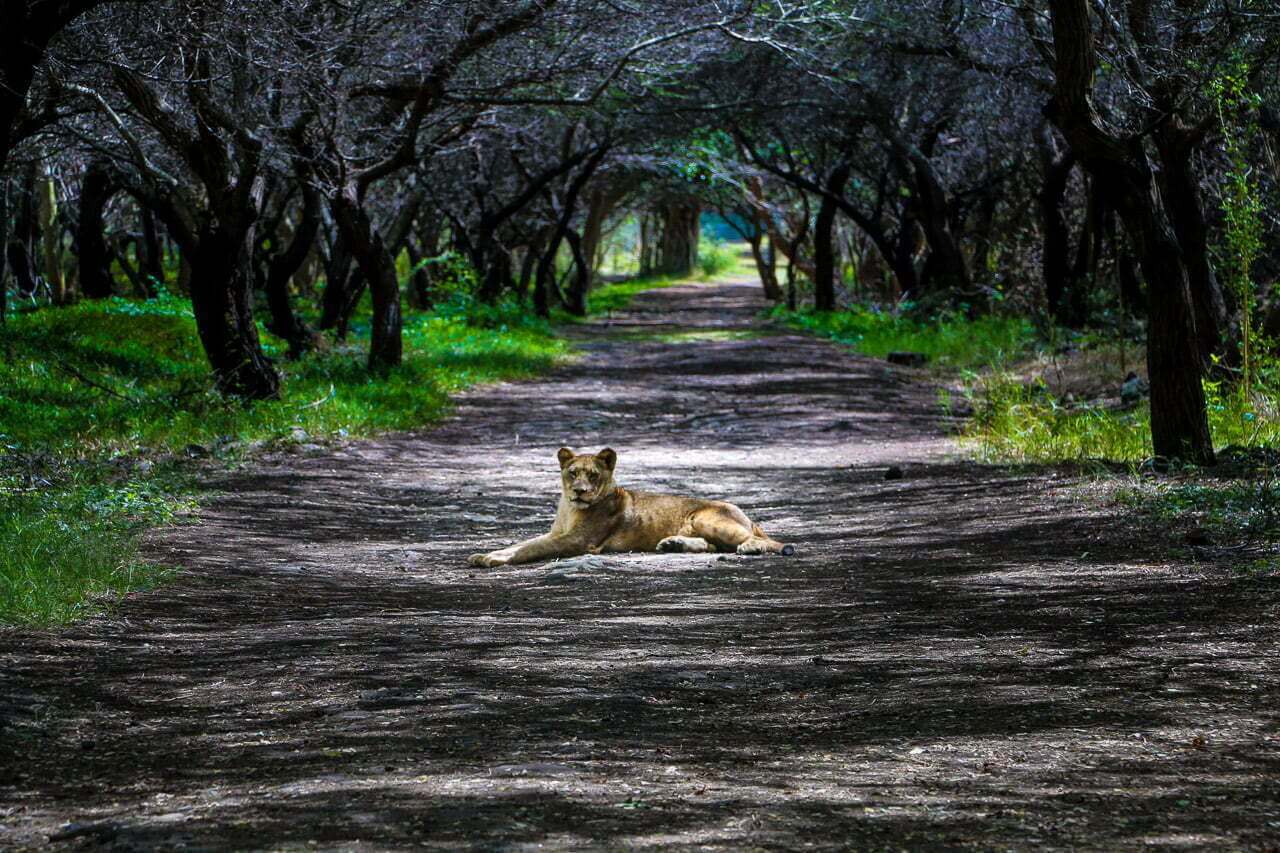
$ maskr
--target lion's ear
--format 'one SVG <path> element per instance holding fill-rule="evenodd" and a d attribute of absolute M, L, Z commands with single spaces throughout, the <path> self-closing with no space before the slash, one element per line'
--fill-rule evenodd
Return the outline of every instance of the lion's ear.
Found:
<path fill-rule="evenodd" d="M 557 454 L 557 458 L 562 469 L 566 467 L 572 460 L 576 456 L 573 450 L 566 447 L 561 447 Z"/>
<path fill-rule="evenodd" d="M 617 459 L 617 455 L 615 451 L 610 448 L 605 448 L 597 454 L 597 458 L 601 459 L 610 471 L 614 470 Z"/>

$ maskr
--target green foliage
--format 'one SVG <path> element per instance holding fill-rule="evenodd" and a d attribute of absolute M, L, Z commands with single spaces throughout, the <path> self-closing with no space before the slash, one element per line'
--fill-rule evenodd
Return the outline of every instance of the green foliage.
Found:
<path fill-rule="evenodd" d="M 1242 393 L 1247 394 L 1253 390 L 1253 317 L 1255 297 L 1251 268 L 1263 248 L 1263 202 L 1250 149 L 1258 133 L 1256 113 L 1260 100 L 1258 95 L 1249 92 L 1249 70 L 1246 63 L 1238 60 L 1226 68 L 1210 87 L 1216 104 L 1222 129 L 1227 162 L 1221 202 L 1223 217 L 1222 245 L 1218 253 L 1225 284 L 1236 294 L 1241 314 Z"/>
<path fill-rule="evenodd" d="M 1201 475 L 1185 480 L 1173 482 L 1135 478 L 1132 484 L 1118 490 L 1115 495 L 1118 503 L 1147 518 L 1169 525 L 1194 526 L 1214 545 L 1226 545 L 1241 557 L 1234 568 L 1242 574 L 1260 578 L 1280 577 L 1280 555 L 1276 551 L 1276 543 L 1280 541 L 1280 471 L 1271 463 L 1243 475 L 1224 479 Z"/>
<path fill-rule="evenodd" d="M 1042 382 L 1025 383 L 1006 371 L 998 370 L 984 375 L 970 374 L 966 377 L 965 396 L 972 410 L 972 417 L 965 427 L 964 440 L 983 461 L 1046 463 L 1095 459 L 1136 462 L 1151 456 L 1149 412 L 1145 406 L 1126 411 L 1114 410 L 1095 405 L 1071 406 L 1057 401 Z"/>
<path fill-rule="evenodd" d="M 550 330 L 511 303 L 483 307 L 461 294 L 430 313 L 407 313 L 405 323 L 405 363 L 382 382 L 365 372 L 362 342 L 278 364 L 285 376 L 285 397 L 247 407 L 211 392 L 207 367 L 186 302 L 175 298 L 138 303 L 120 299 L 16 315 L 0 333 L 0 433 L 21 450 L 38 450 L 87 459 L 126 453 L 177 451 L 189 445 L 276 439 L 298 426 L 316 437 L 419 427 L 445 412 L 447 393 L 475 382 L 530 375 L 545 369 L 566 348 L 550 336 Z M 263 332 L 268 352 L 283 352 L 284 343 Z"/>
<path fill-rule="evenodd" d="M 448 412 L 448 395 L 473 383 L 534 375 L 549 368 L 568 348 L 514 302 L 483 307 L 460 292 L 431 312 L 405 315 L 405 363 L 382 379 L 366 371 L 364 341 L 278 364 L 285 377 L 283 399 L 246 406 L 214 394 L 187 301 L 171 297 L 145 302 L 115 299 L 15 315 L 0 331 L 0 439 L 11 457 L 50 459 L 60 471 L 77 471 L 75 476 L 0 481 L 0 498 L 7 510 L 0 535 L 6 582 L 0 593 L 0 621 L 60 622 L 82 612 L 89 598 L 154 582 L 158 574 L 135 559 L 130 524 L 156 520 L 127 501 L 128 495 L 144 487 L 131 477 L 119 478 L 120 468 L 135 459 L 181 460 L 192 454 L 232 457 L 258 447 L 419 428 Z M 263 332 L 267 352 L 283 353 L 284 343 Z"/>
<path fill-rule="evenodd" d="M 698 264 L 702 277 L 706 279 L 729 272 L 737 267 L 738 263 L 737 253 L 732 245 L 704 239 L 699 242 L 698 255 Z"/>
<path fill-rule="evenodd" d="M 1149 410 L 1145 404 L 1132 409 L 1114 408 L 1095 403 L 1068 404 L 1056 399 L 1041 382 L 1025 383 L 1004 370 L 982 375 L 968 375 L 965 395 L 974 413 L 963 435 L 980 457 L 987 461 L 1044 463 L 1090 459 L 1138 463 L 1152 456 Z M 1280 368 L 1274 360 L 1263 363 L 1260 375 L 1266 378 L 1251 396 L 1241 396 L 1218 382 L 1204 382 L 1211 430 L 1216 447 L 1280 447 Z"/>
<path fill-rule="evenodd" d="M 1116 497 L 1122 502 L 1155 518 L 1166 521 L 1194 521 L 1212 534 L 1273 542 L 1280 541 L 1280 482 L 1272 472 L 1267 476 L 1233 480 L 1198 480 L 1170 483 L 1138 483 L 1119 491 Z"/>
<path fill-rule="evenodd" d="M 81 472 L 51 488 L 33 488 L 25 466 L 11 457 L 6 459 L 6 478 L 0 482 L 0 624 L 63 624 L 94 612 L 104 604 L 132 591 L 150 588 L 172 574 L 167 568 L 137 560 L 137 536 L 146 525 L 167 522 L 184 504 L 154 479 L 135 479 L 108 484 Z"/>
<path fill-rule="evenodd" d="M 679 278 L 667 276 L 643 276 L 619 282 L 600 285 L 588 292 L 588 316 L 612 313 L 624 309 L 638 293 L 648 290 L 663 288 L 688 282 Z M 556 319 L 572 321 L 577 320 L 568 315 L 558 314 Z"/>
<path fill-rule="evenodd" d="M 909 351 L 922 353 L 934 364 L 944 367 L 967 368 L 1000 363 L 1027 353 L 1033 346 L 1036 339 L 1031 322 L 1021 318 L 988 316 L 972 320 L 956 314 L 945 314 L 928 321 L 907 316 L 857 307 L 835 312 L 790 311 L 779 305 L 769 315 L 791 327 L 835 340 L 869 356 L 883 358 L 891 351 Z"/>
<path fill-rule="evenodd" d="M 474 268 L 466 257 L 458 252 L 450 250 L 437 256 L 425 258 L 411 268 L 408 264 L 407 254 L 402 255 L 404 270 L 399 275 L 402 286 L 418 269 L 426 269 L 431 277 L 433 295 L 439 301 L 447 301 L 457 297 L 472 294 L 477 290 L 477 275 Z"/>

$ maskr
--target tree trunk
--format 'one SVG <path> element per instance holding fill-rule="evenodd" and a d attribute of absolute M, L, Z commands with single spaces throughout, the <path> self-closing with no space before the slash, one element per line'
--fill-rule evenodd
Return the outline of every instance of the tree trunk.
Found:
<path fill-rule="evenodd" d="M 777 278 L 776 263 L 776 254 L 772 252 L 766 253 L 763 234 L 758 228 L 748 237 L 748 241 L 757 272 L 762 284 L 765 296 L 769 301 L 776 302 L 782 299 L 783 293 Z"/>
<path fill-rule="evenodd" d="M 474 263 L 481 278 L 477 296 L 483 302 L 494 303 L 511 284 L 511 273 L 512 267 L 510 255 L 505 248 L 498 243 L 493 235 L 487 235 L 476 242 L 479 249 Z"/>
<path fill-rule="evenodd" d="M 8 263 L 13 275 L 18 295 L 27 298 L 34 296 L 39 284 L 32 247 L 38 241 L 34 195 L 36 174 L 33 167 L 23 170 L 17 181 L 16 200 L 13 218 L 13 230 L 7 248 Z"/>
<path fill-rule="evenodd" d="M 638 235 L 638 275 L 642 277 L 652 275 L 654 266 L 651 260 L 653 240 L 651 221 L 652 217 L 647 213 L 638 213 L 637 217 Z"/>
<path fill-rule="evenodd" d="M 202 231 L 197 245 L 190 253 L 192 306 L 198 333 L 211 366 L 217 388 L 225 394 L 250 400 L 279 397 L 280 381 L 274 367 L 262 352 L 252 313 L 252 273 L 243 237 L 218 229 Z"/>
<path fill-rule="evenodd" d="M 700 208 L 695 202 L 672 202 L 662 208 L 662 231 L 660 252 L 656 270 L 659 274 L 678 276 L 690 275 L 697 265 L 700 234 Z"/>
<path fill-rule="evenodd" d="M 926 263 L 927 273 L 921 275 L 921 284 L 929 291 L 943 297 L 951 304 L 965 301 L 975 308 L 985 308 L 985 301 L 974 291 L 965 259 L 953 232 L 945 193 L 929 168 L 926 173 L 917 168 L 916 173 L 917 202 L 916 210 L 929 247 L 929 254 Z"/>
<path fill-rule="evenodd" d="M 534 281 L 533 306 L 536 315 L 545 318 L 550 316 L 551 292 L 554 286 L 554 271 L 555 261 L 561 240 L 559 234 L 550 239 L 541 254 L 536 266 Z"/>
<path fill-rule="evenodd" d="M 1213 357 L 1226 355 L 1230 321 L 1225 299 L 1210 259 L 1209 230 L 1204 213 L 1199 184 L 1192 167 L 1191 157 L 1194 150 L 1189 140 L 1180 137 L 1175 130 L 1167 129 L 1154 135 L 1160 156 L 1162 188 L 1170 219 L 1186 264 L 1200 356 L 1206 368 L 1213 363 Z"/>
<path fill-rule="evenodd" d="M 1151 390 L 1151 425 L 1154 455 L 1158 458 L 1210 465 L 1214 457 L 1201 379 L 1202 368 L 1187 269 L 1177 236 L 1171 225 L 1142 140 L 1117 138 L 1102 127 L 1091 101 L 1097 59 L 1088 0 L 1058 0 L 1050 6 L 1054 46 L 1054 95 L 1045 112 L 1060 129 L 1083 166 L 1108 191 L 1137 253 L 1149 289 L 1148 368 Z"/>
<path fill-rule="evenodd" d="M 41 246 L 44 278 L 49 289 L 51 301 L 56 305 L 67 305 L 71 298 L 61 264 L 61 241 L 62 232 L 58 222 L 58 209 L 56 189 L 56 183 L 50 174 L 40 177 L 38 189 L 38 212 L 40 223 Z"/>
<path fill-rule="evenodd" d="M 617 195 L 604 187 L 597 187 L 589 194 L 582 236 L 582 252 L 590 268 L 589 281 L 594 277 L 604 225 L 617 200 Z"/>
<path fill-rule="evenodd" d="M 139 245 L 139 264 L 142 275 L 148 280 L 149 290 L 154 291 L 165 284 L 164 259 L 162 246 L 153 211 L 146 204 L 139 203 L 138 209 L 142 230 L 142 239 Z"/>
<path fill-rule="evenodd" d="M 521 261 L 520 271 L 517 285 L 520 299 L 523 301 L 528 299 L 530 286 L 533 282 L 534 273 L 536 269 L 538 261 L 541 256 L 545 242 L 544 232 L 540 231 L 532 236 L 525 248 Z"/>
<path fill-rule="evenodd" d="M 837 210 L 837 205 L 834 198 L 840 195 L 849 176 L 850 168 L 849 164 L 842 164 L 834 168 L 827 181 L 827 194 L 823 194 L 815 223 L 813 239 L 814 247 L 814 293 L 815 311 L 834 311 L 836 306 L 835 289 L 836 266 L 833 239 L 834 226 Z"/>
<path fill-rule="evenodd" d="M 565 229 L 564 237 L 571 250 L 575 270 L 573 279 L 566 295 L 565 307 L 568 312 L 579 317 L 585 317 L 587 313 L 587 297 L 593 270 L 584 251 L 583 239 L 573 228 Z"/>
<path fill-rule="evenodd" d="M 7 249 L 9 220 L 8 216 L 9 182 L 4 173 L 0 170 L 0 326 L 7 321 L 8 267 Z"/>
<path fill-rule="evenodd" d="M 352 271 L 353 259 L 349 245 L 342 229 L 338 227 L 325 271 L 325 288 L 322 294 L 319 326 L 321 330 L 338 330 L 350 300 L 350 293 L 356 284 L 354 277 L 358 274 Z M 345 330 L 339 330 L 338 339 L 345 339 Z"/>
<path fill-rule="evenodd" d="M 376 374 L 382 374 L 401 364 L 403 355 L 401 303 L 394 257 L 378 231 L 374 228 L 365 208 L 346 194 L 338 194 L 330 201 L 334 216 L 369 287 L 372 298 L 371 340 L 368 361 L 369 370 Z"/>
<path fill-rule="evenodd" d="M 270 259 L 265 278 L 265 290 L 270 316 L 267 328 L 289 344 L 288 357 L 295 359 L 316 346 L 316 335 L 294 312 L 289 292 L 290 279 L 301 266 L 313 246 L 320 222 L 318 192 L 304 181 L 302 185 L 303 203 L 301 217 L 288 246 Z"/>
<path fill-rule="evenodd" d="M 86 170 L 81 186 L 77 235 L 80 288 L 85 297 L 99 299 L 111 296 L 113 291 L 113 282 L 110 270 L 110 254 L 105 237 L 104 209 L 117 188 L 105 163 L 97 161 L 91 163 Z"/>

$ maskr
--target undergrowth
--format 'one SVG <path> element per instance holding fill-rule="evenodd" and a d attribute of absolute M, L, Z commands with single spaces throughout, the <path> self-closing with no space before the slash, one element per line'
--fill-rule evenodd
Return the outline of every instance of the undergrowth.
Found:
<path fill-rule="evenodd" d="M 862 307 L 830 312 L 790 311 L 783 305 L 771 310 L 769 316 L 791 327 L 834 340 L 868 356 L 882 358 L 895 351 L 908 351 L 923 354 L 931 364 L 944 368 L 972 368 L 1005 362 L 1026 354 L 1035 345 L 1036 339 L 1032 324 L 1024 318 L 992 316 L 970 319 L 958 314 L 943 315 L 930 319 L 918 319 L 907 314 L 877 311 Z"/>
<path fill-rule="evenodd" d="M 964 393 L 973 414 L 962 435 L 966 443 L 982 461 L 1050 463 L 1093 459 L 1139 464 L 1152 456 L 1149 405 L 1144 401 L 1132 406 L 1117 405 L 1118 401 L 1064 402 L 1051 393 L 1042 381 L 1025 382 L 1005 369 L 982 374 L 968 374 Z M 1218 382 L 1204 382 L 1210 428 L 1216 448 L 1280 448 L 1280 383 L 1269 369 L 1248 395 Z"/>
<path fill-rule="evenodd" d="M 293 444 L 422 427 L 449 411 L 449 394 L 475 383 L 536 375 L 568 351 L 547 325 L 513 302 L 483 307 L 458 294 L 429 313 L 407 312 L 404 332 L 405 362 L 385 378 L 373 378 L 364 367 L 368 323 L 353 323 L 351 343 L 286 362 L 284 343 L 263 332 L 264 347 L 284 375 L 282 399 L 245 405 L 214 394 L 187 300 L 168 296 L 144 302 L 119 298 L 15 315 L 0 330 L 0 443 L 5 462 L 0 483 L 0 622 L 57 623 L 79 617 L 110 597 L 155 583 L 164 573 L 137 560 L 137 531 L 169 518 L 184 505 L 188 491 L 174 475 L 190 457 L 236 457 L 263 446 Z"/>

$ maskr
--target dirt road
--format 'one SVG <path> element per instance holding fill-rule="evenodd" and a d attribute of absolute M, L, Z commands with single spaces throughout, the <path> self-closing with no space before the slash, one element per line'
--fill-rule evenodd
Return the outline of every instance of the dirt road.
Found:
<path fill-rule="evenodd" d="M 79 849 L 932 849 L 1273 849 L 1280 843 L 1280 592 L 1274 583 L 1184 562 L 1167 535 L 1133 529 L 1112 507 L 1080 500 L 1083 483 L 1051 471 L 995 469 L 957 461 L 934 392 L 918 374 L 760 326 L 757 288 L 736 282 L 652 291 L 612 322 L 575 330 L 585 355 L 542 381 L 486 387 L 463 396 L 455 417 L 430 432 L 270 458 L 252 470 L 221 476 L 200 524 L 162 531 L 149 549 L 183 571 L 175 582 L 65 633 L 0 633 L 0 847 Z M 790 559 L 691 555 L 608 556 L 558 564 L 471 570 L 465 555 L 544 531 L 557 490 L 556 448 L 616 448 L 620 483 L 732 500 L 799 553 Z"/>

